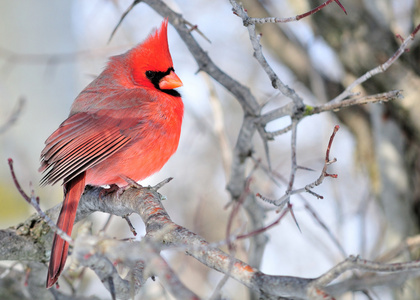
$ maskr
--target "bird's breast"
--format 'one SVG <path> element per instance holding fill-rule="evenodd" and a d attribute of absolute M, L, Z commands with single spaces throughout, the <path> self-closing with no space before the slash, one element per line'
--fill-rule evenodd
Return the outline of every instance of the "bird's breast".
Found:
<path fill-rule="evenodd" d="M 155 104 L 155 107 L 143 108 L 137 114 L 133 109 L 130 114 L 130 118 L 134 118 L 132 123 L 126 128 L 121 128 L 120 131 L 131 138 L 130 142 L 118 151 L 103 161 L 96 165 L 86 171 L 86 184 L 95 185 L 105 185 L 116 184 L 120 186 L 124 186 L 128 184 L 123 178 L 128 177 L 136 181 L 142 180 L 160 170 L 177 149 L 180 137 L 183 111 L 182 100 L 178 97 L 180 99 L 170 99 L 180 102 L 175 105 L 168 103 L 164 105 Z"/>

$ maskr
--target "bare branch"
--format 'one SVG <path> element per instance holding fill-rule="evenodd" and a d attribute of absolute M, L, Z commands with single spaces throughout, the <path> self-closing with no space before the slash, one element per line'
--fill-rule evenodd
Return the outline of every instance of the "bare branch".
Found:
<path fill-rule="evenodd" d="M 394 248 L 387 251 L 381 255 L 376 258 L 375 261 L 380 262 L 386 262 L 396 258 L 401 255 L 408 250 L 408 251 L 412 252 L 415 250 L 420 248 L 420 235 L 415 235 L 417 236 L 409 237 Z"/>
<path fill-rule="evenodd" d="M 286 23 L 290 22 L 297 21 L 306 17 L 314 14 L 333 2 L 337 3 L 344 12 L 346 15 L 347 13 L 343 5 L 337 0 L 328 0 L 323 3 L 317 7 L 303 14 L 298 15 L 293 17 L 281 18 L 276 17 L 258 18 L 248 18 L 247 21 L 248 24 L 255 24 L 274 23 Z"/>
<path fill-rule="evenodd" d="M 339 95 L 335 98 L 330 101 L 331 104 L 335 104 L 341 101 L 350 95 L 351 95 L 353 89 L 358 85 L 359 85 L 376 75 L 384 72 L 404 53 L 405 53 L 414 40 L 415 36 L 420 29 L 420 23 L 407 38 L 403 42 L 396 52 L 384 63 L 373 69 L 367 72 L 363 75 L 357 79 L 351 84 Z"/>
<path fill-rule="evenodd" d="M 147 278 L 153 276 L 157 276 L 165 288 L 169 291 L 178 299 L 198 299 L 200 298 L 182 284 L 178 277 L 163 258 L 159 255 L 159 251 L 153 239 L 144 239 L 140 242 L 134 242 L 129 243 L 102 236 L 94 236 L 88 233 L 86 229 L 75 241 L 74 255 L 81 264 L 92 269 L 106 286 L 110 290 L 109 279 L 111 277 L 119 299 L 131 299 L 133 295 L 137 294 L 139 290 L 144 284 Z M 135 268 L 137 278 L 131 278 L 133 273 L 129 273 L 124 280 L 119 275 L 111 261 L 115 261 L 131 268 L 133 272 Z M 135 280 L 135 284 L 131 284 L 131 280 Z"/>
<path fill-rule="evenodd" d="M 379 94 L 360 97 L 359 98 L 349 99 L 342 100 L 341 102 L 335 102 L 331 101 L 324 104 L 320 106 L 316 106 L 312 107 L 308 106 L 306 108 L 305 115 L 311 115 L 316 114 L 327 111 L 337 111 L 343 108 L 349 107 L 350 106 L 361 105 L 380 102 L 386 102 L 394 100 L 399 100 L 403 98 L 402 91 L 400 90 L 395 90 L 384 93 Z"/>
<path fill-rule="evenodd" d="M 316 113 L 331 110 L 337 110 L 350 105 L 359 105 L 369 103 L 373 103 L 381 101 L 388 101 L 401 98 L 402 96 L 400 90 L 392 91 L 386 93 L 363 97 L 354 99 L 350 99 L 343 101 L 346 98 L 355 94 L 352 91 L 356 86 L 366 81 L 372 77 L 387 70 L 402 54 L 406 52 L 408 48 L 412 43 L 416 35 L 420 29 L 420 23 L 407 38 L 403 42 L 397 51 L 383 64 L 367 72 L 352 83 L 339 95 L 324 105 L 317 107 Z M 287 115 L 291 115 L 293 109 L 289 106 L 284 106 L 265 114 L 258 118 L 258 122 L 262 124 L 266 124 L 269 122 Z M 313 107 L 306 106 L 304 115 L 310 115 L 314 114 Z M 283 130 L 278 133 L 280 134 L 285 132 L 288 130 Z M 344 102 L 344 107 L 338 104 Z"/>
<path fill-rule="evenodd" d="M 149 189 L 141 189 L 129 188 L 119 197 L 113 194 L 107 195 L 100 200 L 96 199 L 100 192 L 101 188 L 93 188 L 85 192 L 80 202 L 78 212 L 78 218 L 87 216 L 98 209 L 102 211 L 119 215 L 123 215 L 129 213 L 136 213 L 140 215 L 146 226 L 147 238 L 151 239 L 159 250 L 169 248 L 182 250 L 207 266 L 224 274 L 226 274 L 245 285 L 255 290 L 269 291 L 271 284 L 268 282 L 275 281 L 277 286 L 275 290 L 278 295 L 289 295 L 290 293 L 298 295 L 302 295 L 306 292 L 303 291 L 310 280 L 293 277 L 280 277 L 273 280 L 273 276 L 269 276 L 259 272 L 247 264 L 237 259 L 233 258 L 219 249 L 213 246 L 201 237 L 185 228 L 173 223 L 160 202 L 160 195 L 154 191 Z M 130 253 L 130 259 L 140 259 L 132 256 L 133 251 L 121 249 L 112 253 Z M 124 243 L 127 247 L 132 244 Z M 125 247 L 122 242 L 121 247 Z M 280 278 L 285 278 L 283 282 Z M 114 256 L 113 260 L 118 259 Z M 120 262 L 122 257 L 119 257 Z"/>
<path fill-rule="evenodd" d="M 207 73 L 234 95 L 246 113 L 250 115 L 258 114 L 260 110 L 258 103 L 248 88 L 232 78 L 225 73 L 217 66 L 214 63 L 208 55 L 201 47 L 193 37 L 192 32 L 186 25 L 191 23 L 188 22 L 179 14 L 170 9 L 164 2 L 156 0 L 145 0 L 141 2 L 144 2 L 164 17 L 168 17 L 169 22 L 174 26 L 180 36 L 188 47 L 188 49 L 198 64 L 199 70 Z"/>
<path fill-rule="evenodd" d="M 385 264 L 362 259 L 359 257 L 351 256 L 315 280 L 312 284 L 314 286 L 325 286 L 342 274 L 347 271 L 356 269 L 359 270 L 371 272 L 389 272 L 398 273 L 407 272 L 420 271 L 420 261 L 417 261 L 402 263 Z"/>
<path fill-rule="evenodd" d="M 263 294 L 274 296 L 307 299 L 315 291 L 327 296 L 328 284 L 344 272 L 354 269 L 371 272 L 387 272 L 395 274 L 402 274 L 420 271 L 420 262 L 393 264 L 385 264 L 373 262 L 351 257 L 330 270 L 316 280 L 312 279 L 286 276 L 275 276 L 267 275 L 211 245 L 205 240 L 187 229 L 172 222 L 161 203 L 161 196 L 152 189 L 127 188 L 119 197 L 116 193 L 106 195 L 99 200 L 100 188 L 92 188 L 86 190 L 81 199 L 78 210 L 77 219 L 84 218 L 97 210 L 122 216 L 131 213 L 138 213 L 146 224 L 146 238 L 140 242 L 128 243 L 100 236 L 90 235 L 89 230 L 85 230 L 76 240 L 73 252 L 79 263 L 95 270 L 109 288 L 114 285 L 117 297 L 125 298 L 130 295 L 133 287 L 129 282 L 134 279 L 130 277 L 124 279 L 120 278 L 111 261 L 117 262 L 132 268 L 131 274 L 137 274 L 136 282 L 137 288 L 142 286 L 143 279 L 155 275 L 163 280 L 163 284 L 175 295 L 182 295 L 182 299 L 197 299 L 188 289 L 184 289 L 181 283 L 159 255 L 159 251 L 168 248 L 181 250 L 195 258 L 210 268 L 226 274 L 253 290 L 260 290 Z M 139 265 L 142 260 L 144 264 Z"/>
<path fill-rule="evenodd" d="M 368 72 L 355 81 L 340 95 L 328 103 L 313 107 L 305 105 L 301 96 L 281 81 L 263 54 L 260 42 L 262 35 L 256 33 L 255 24 L 259 23 L 295 21 L 315 13 L 333 2 L 337 3 L 346 14 L 345 9 L 338 0 L 329 0 L 304 14 L 289 18 L 251 18 L 237 1 L 230 0 L 234 13 L 240 17 L 247 29 L 255 57 L 275 88 L 290 99 L 289 103 L 262 116 L 260 106 L 248 88 L 229 76 L 217 67 L 192 36 L 196 32 L 202 34 L 198 27 L 192 25 L 179 14 L 171 10 L 164 2 L 157 0 L 134 0 L 112 32 L 110 39 L 133 7 L 141 2 L 145 2 L 163 16 L 167 17 L 184 41 L 197 63 L 199 71 L 206 72 L 233 94 L 244 110 L 244 118 L 231 159 L 225 154 L 226 165 L 231 164 L 231 175 L 228 185 L 234 204 L 226 231 L 226 239 L 218 244 L 227 244 L 231 253 L 226 253 L 193 232 L 173 222 L 161 204 L 162 196 L 156 192 L 166 181 L 152 188 L 143 188 L 137 185 L 100 198 L 102 188 L 87 188 L 80 202 L 77 217 L 77 221 L 96 211 L 101 211 L 126 218 L 133 232 L 136 232 L 126 216 L 133 214 L 140 215 L 146 227 L 146 235 L 141 242 L 111 239 L 102 232 L 98 235 L 91 235 L 89 223 L 74 242 L 73 255 L 80 264 L 94 270 L 110 291 L 113 298 L 133 298 L 141 289 L 149 277 L 157 276 L 167 290 L 179 299 L 198 299 L 197 295 L 184 286 L 176 274 L 159 253 L 168 248 L 184 252 L 198 260 L 204 265 L 225 275 L 212 296 L 217 299 L 221 288 L 228 278 L 232 278 L 267 298 L 321 299 L 333 299 L 331 291 L 336 287 L 330 283 L 347 270 L 361 270 L 374 273 L 389 272 L 389 276 L 375 277 L 368 273 L 363 281 L 351 281 L 359 288 L 368 282 L 372 285 L 391 281 L 396 275 L 413 276 L 420 273 L 420 266 L 417 262 L 387 265 L 351 257 L 316 279 L 286 276 L 271 276 L 260 272 L 258 268 L 267 239 L 262 233 L 277 225 L 289 211 L 296 222 L 290 201 L 290 195 L 306 192 L 318 198 L 323 198 L 311 189 L 321 184 L 326 177 L 338 177 L 327 172 L 328 166 L 337 160 L 330 158 L 330 151 L 338 126 L 334 130 L 327 147 L 323 169 L 317 180 L 299 189 L 294 189 L 297 170 L 302 169 L 297 162 L 297 126 L 303 117 L 327 111 L 333 111 L 349 106 L 403 98 L 400 89 L 370 96 L 356 97 L 352 89 L 377 74 L 386 71 L 407 49 L 420 28 L 420 24 L 404 41 L 396 53 L 384 64 Z M 256 194 L 266 201 L 279 206 L 283 210 L 272 224 L 264 224 L 265 210 L 250 191 L 246 163 L 253 154 L 253 137 L 256 131 L 262 136 L 270 170 L 270 162 L 268 140 L 292 130 L 290 146 L 292 164 L 284 197 L 276 200 L 271 200 Z M 39 207 L 38 199 L 34 194 L 30 197 L 23 191 L 16 177 L 10 159 L 9 163 L 14 181 L 23 198 L 34 206 L 47 224 L 65 239 L 71 242 L 71 238 L 58 229 Z M 251 221 L 251 230 L 247 233 L 231 233 L 232 221 L 242 207 L 246 210 Z M 232 240 L 250 238 L 249 263 L 236 259 Z M 285 116 L 291 117 L 291 125 L 274 132 L 266 132 L 266 123 Z M 131 268 L 129 274 L 123 278 L 117 273 L 116 264 Z M 333 239 L 332 233 L 311 209 L 306 207 Z M 0 231 L 0 242 L 12 237 L 12 231 Z M 32 245 L 37 243 L 37 239 L 27 239 L 20 242 Z M 219 137 L 223 138 L 222 128 L 218 128 Z M 216 116 L 220 117 L 219 108 L 215 106 Z M 338 284 L 348 284 L 350 280 L 343 280 Z M 345 250 L 335 241 L 344 255 Z"/>
<path fill-rule="evenodd" d="M 280 221 L 284 218 L 287 213 L 292 211 L 290 207 L 286 207 L 288 208 L 284 209 L 277 219 L 270 224 L 264 227 L 245 234 L 238 235 L 234 238 L 238 240 L 240 239 L 243 239 L 251 237 L 255 235 L 257 235 L 267 231 L 280 223 Z M 257 196 L 262 197 L 260 194 L 257 194 Z"/>
<path fill-rule="evenodd" d="M 240 17 L 243 21 L 248 30 L 251 43 L 253 47 L 254 51 L 254 56 L 267 74 L 274 88 L 279 90 L 282 94 L 291 99 L 292 99 L 298 109 L 303 106 L 303 101 L 301 97 L 292 89 L 283 83 L 271 67 L 266 60 L 262 52 L 262 47 L 260 43 L 261 35 L 257 35 L 255 29 L 255 24 L 248 23 L 249 16 L 243 6 L 239 4 L 234 0 L 230 0 L 234 13 Z"/>
<path fill-rule="evenodd" d="M 312 191 L 313 188 L 320 185 L 326 177 L 338 178 L 336 174 L 331 174 L 327 173 L 327 167 L 332 163 L 336 162 L 336 159 L 330 160 L 329 156 L 331 147 L 336 133 L 339 129 L 339 125 L 336 125 L 331 136 L 327 147 L 324 166 L 322 170 L 321 174 L 317 180 L 312 183 L 307 185 L 303 188 L 297 189 L 293 189 L 293 184 L 295 175 L 298 168 L 296 158 L 296 134 L 293 134 L 296 130 L 292 130 L 292 165 L 290 178 L 289 180 L 288 187 L 284 195 L 280 198 L 276 200 L 269 199 L 262 196 L 258 194 L 263 200 L 267 202 L 280 207 L 281 208 L 288 202 L 290 201 L 290 196 L 296 194 L 307 192 L 316 197 L 323 200 L 323 196 L 319 195 Z"/>

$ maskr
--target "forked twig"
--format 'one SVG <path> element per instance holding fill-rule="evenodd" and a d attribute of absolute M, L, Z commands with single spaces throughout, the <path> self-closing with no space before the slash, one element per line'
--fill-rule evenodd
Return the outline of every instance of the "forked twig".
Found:
<path fill-rule="evenodd" d="M 336 134 L 339 129 L 339 125 L 336 125 L 330 138 L 329 141 L 326 152 L 325 161 L 323 168 L 320 175 L 317 180 L 310 184 L 309 184 L 302 188 L 296 189 L 290 189 L 293 185 L 293 172 L 291 173 L 291 177 L 289 181 L 289 186 L 287 190 L 284 195 L 280 198 L 276 200 L 270 199 L 257 194 L 260 198 L 267 202 L 280 207 L 280 208 L 288 202 L 289 202 L 291 195 L 300 193 L 307 192 L 319 199 L 323 199 L 323 196 L 319 195 L 312 191 L 313 188 L 320 185 L 326 177 L 337 178 L 338 174 L 331 174 L 327 172 L 327 167 L 331 164 L 337 161 L 334 157 L 331 161 L 329 157 L 330 155 L 330 150 L 334 139 Z M 292 159 L 293 162 L 293 156 Z"/>

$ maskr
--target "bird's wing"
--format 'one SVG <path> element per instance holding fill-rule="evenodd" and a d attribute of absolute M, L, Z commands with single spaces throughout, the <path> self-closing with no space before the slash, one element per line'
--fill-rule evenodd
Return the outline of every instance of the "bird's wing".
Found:
<path fill-rule="evenodd" d="M 132 126 L 138 127 L 138 121 L 131 118 L 121 118 L 117 119 L 101 114 L 101 115 L 83 112 L 72 115 L 60 125 L 60 126 L 45 142 L 46 146 L 41 153 L 41 166 L 39 171 L 45 172 L 40 184 L 54 184 L 62 179 L 67 182 L 86 170 L 98 164 L 125 146 L 133 138 L 124 133 Z"/>

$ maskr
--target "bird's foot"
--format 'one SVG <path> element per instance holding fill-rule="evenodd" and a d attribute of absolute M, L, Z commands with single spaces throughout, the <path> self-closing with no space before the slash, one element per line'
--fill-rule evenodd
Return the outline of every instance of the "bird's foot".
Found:
<path fill-rule="evenodd" d="M 103 189 L 100 191 L 99 196 L 100 199 L 105 196 L 109 195 L 110 194 L 116 193 L 118 199 L 120 195 L 122 195 L 125 190 L 125 188 L 123 187 L 119 187 L 119 186 L 115 184 L 111 184 L 109 188 Z"/>

